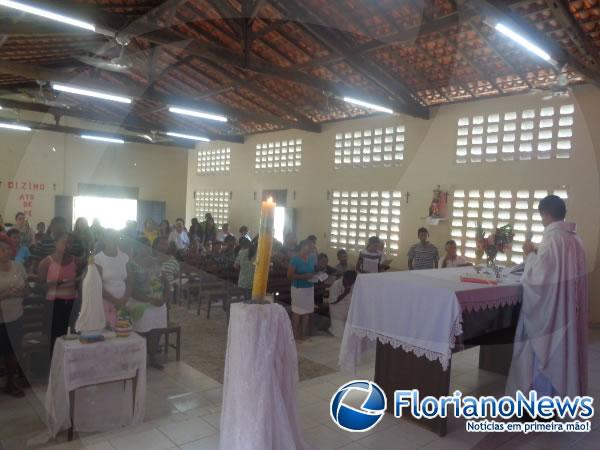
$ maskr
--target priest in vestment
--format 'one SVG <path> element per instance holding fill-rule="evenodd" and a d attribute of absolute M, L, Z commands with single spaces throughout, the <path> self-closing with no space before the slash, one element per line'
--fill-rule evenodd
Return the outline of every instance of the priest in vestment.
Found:
<path fill-rule="evenodd" d="M 512 396 L 518 389 L 527 395 L 530 390 L 535 390 L 539 395 L 566 396 L 584 395 L 587 389 L 587 342 L 588 308 L 587 276 L 584 249 L 581 239 L 576 235 L 576 224 L 565 222 L 566 206 L 562 199 L 551 194 L 539 202 L 539 211 L 545 228 L 541 243 L 537 247 L 529 241 L 524 243 L 525 267 L 523 277 L 523 301 L 516 333 L 513 356 L 507 384 L 507 393 Z"/>

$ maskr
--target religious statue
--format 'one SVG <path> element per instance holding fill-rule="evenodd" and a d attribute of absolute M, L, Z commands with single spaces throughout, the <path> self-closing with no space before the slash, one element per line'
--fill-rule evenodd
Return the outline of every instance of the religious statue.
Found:
<path fill-rule="evenodd" d="M 446 213 L 448 196 L 448 192 L 440 190 L 440 185 L 436 185 L 438 186 L 433 190 L 433 198 L 431 204 L 429 208 L 429 218 L 446 218 Z"/>

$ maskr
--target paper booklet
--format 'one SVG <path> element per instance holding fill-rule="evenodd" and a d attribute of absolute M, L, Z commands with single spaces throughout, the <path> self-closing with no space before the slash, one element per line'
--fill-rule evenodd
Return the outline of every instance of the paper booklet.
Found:
<path fill-rule="evenodd" d="M 328 274 L 324 272 L 320 272 L 316 274 L 313 277 L 308 280 L 309 282 L 314 283 L 323 282 L 328 279 L 329 275 L 326 275 Z"/>

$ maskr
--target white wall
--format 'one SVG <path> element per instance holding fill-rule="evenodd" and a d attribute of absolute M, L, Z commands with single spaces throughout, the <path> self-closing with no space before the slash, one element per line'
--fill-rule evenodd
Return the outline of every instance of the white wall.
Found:
<path fill-rule="evenodd" d="M 586 245 L 589 269 L 595 268 L 599 233 L 600 203 L 596 200 L 600 194 L 598 156 L 597 118 L 600 113 L 600 90 L 589 86 L 575 87 L 575 96 L 570 101 L 576 106 L 572 157 L 568 160 L 543 160 L 486 163 L 459 165 L 455 163 L 457 118 L 483 113 L 516 111 L 541 105 L 539 98 L 532 96 L 515 96 L 447 106 L 434 110 L 430 121 L 403 116 L 386 116 L 327 124 L 319 135 L 295 130 L 250 136 L 245 144 L 236 145 L 213 143 L 197 147 L 204 148 L 227 145 L 233 150 L 230 175 L 197 176 L 196 171 L 197 154 L 189 153 L 187 197 L 187 220 L 194 216 L 193 191 L 208 189 L 232 191 L 230 221 L 235 227 L 245 223 L 256 231 L 258 224 L 259 202 L 252 196 L 255 191 L 259 200 L 263 189 L 289 189 L 288 206 L 297 209 L 299 237 L 314 233 L 320 238 L 319 249 L 334 255 L 328 245 L 330 206 L 326 191 L 340 190 L 402 190 L 403 196 L 400 242 L 400 256 L 393 262 L 396 268 L 406 268 L 406 250 L 416 239 L 416 229 L 423 224 L 435 185 L 440 184 L 442 188 L 451 191 L 455 188 L 500 189 L 551 189 L 565 185 L 569 192 L 569 219 L 578 223 L 579 231 Z M 333 169 L 334 134 L 351 130 L 400 124 L 406 125 L 405 159 L 401 167 L 370 169 Z M 297 174 L 256 174 L 254 170 L 255 144 L 288 138 L 303 138 L 303 166 Z M 432 241 L 441 248 L 450 235 L 450 226 L 448 222 L 436 227 L 430 227 Z M 593 319 L 600 321 L 600 308 L 592 301 Z M 564 103 L 562 99 L 543 102 L 543 106 Z"/>
<path fill-rule="evenodd" d="M 0 212 L 7 222 L 12 222 L 16 212 L 25 209 L 20 197 L 23 193 L 34 195 L 31 224 L 41 221 L 48 222 L 54 214 L 54 195 L 77 195 L 78 182 L 139 188 L 139 200 L 166 201 L 168 218 L 185 215 L 185 202 L 187 155 L 186 149 L 138 144 L 114 145 L 83 140 L 77 136 L 59 133 L 35 131 L 30 133 L 0 130 Z M 10 180 L 18 182 L 44 183 L 45 191 L 8 189 Z"/>

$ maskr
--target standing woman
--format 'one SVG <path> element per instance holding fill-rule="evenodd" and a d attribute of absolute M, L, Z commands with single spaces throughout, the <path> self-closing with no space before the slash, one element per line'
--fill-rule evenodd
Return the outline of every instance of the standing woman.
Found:
<path fill-rule="evenodd" d="M 93 236 L 86 218 L 81 217 L 76 220 L 74 227 L 72 250 L 73 255 L 79 258 L 87 258 L 94 249 L 95 244 Z"/>
<path fill-rule="evenodd" d="M 46 292 L 46 320 L 47 334 L 50 340 L 51 355 L 57 338 L 66 334 L 69 326 L 73 325 L 76 314 L 74 308 L 78 295 L 78 284 L 81 268 L 78 258 L 74 257 L 71 252 L 72 236 L 66 233 L 55 237 L 55 249 L 53 253 L 42 260 L 38 268 L 38 286 L 44 288 Z"/>
<path fill-rule="evenodd" d="M 10 240 L 6 236 L 0 235 L 0 355 L 4 360 L 6 367 L 6 393 L 15 397 L 24 397 L 24 392 L 15 381 L 19 372 L 17 356 L 20 352 L 20 346 L 22 338 L 22 322 L 23 308 L 22 304 L 26 289 L 26 272 L 22 265 L 11 260 L 12 256 L 12 248 Z"/>
<path fill-rule="evenodd" d="M 314 311 L 314 284 L 309 281 L 315 274 L 316 258 L 314 254 L 315 248 L 313 242 L 309 240 L 305 240 L 300 245 L 298 253 L 291 258 L 289 264 L 287 274 L 288 279 L 292 281 L 291 294 L 292 324 L 295 338 L 301 340 L 308 338 L 308 327 L 310 316 Z"/>
<path fill-rule="evenodd" d="M 102 235 L 101 242 L 103 250 L 94 257 L 94 261 L 99 270 L 103 284 L 102 296 L 103 295 L 105 314 L 109 328 L 114 328 L 117 322 L 118 308 L 125 305 L 129 298 L 131 289 L 130 282 L 131 279 L 128 267 L 129 257 L 124 253 L 119 250 L 119 236 L 117 231 L 108 229 Z"/>

